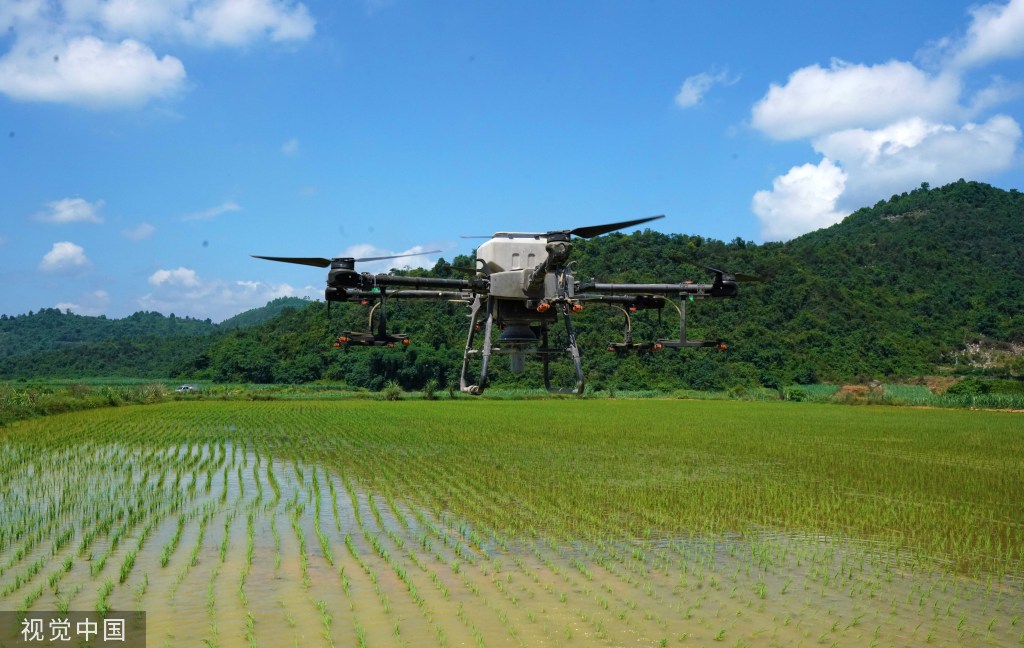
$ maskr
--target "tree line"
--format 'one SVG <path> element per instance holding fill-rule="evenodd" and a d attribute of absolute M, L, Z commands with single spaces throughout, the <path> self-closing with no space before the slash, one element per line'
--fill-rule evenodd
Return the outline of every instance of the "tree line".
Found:
<path fill-rule="evenodd" d="M 575 319 L 589 384 L 598 389 L 706 389 L 906 378 L 951 370 L 958 353 L 973 342 L 1011 350 L 1024 343 L 1024 195 L 962 180 L 940 188 L 922 187 L 853 213 L 840 224 L 782 243 L 726 242 L 695 236 L 647 231 L 574 241 L 573 257 L 575 278 L 615 282 L 710 281 L 710 268 L 761 276 L 764 283 L 744 283 L 738 299 L 700 301 L 688 306 L 688 336 L 725 341 L 729 350 L 686 350 L 620 355 L 605 351 L 610 341 L 621 341 L 624 317 L 619 310 L 591 303 Z M 120 320 L 82 317 L 48 309 L 32 315 L 0 319 L 0 377 L 117 375 L 260 383 L 343 382 L 355 388 L 379 389 L 392 380 L 406 389 L 422 389 L 428 382 L 441 388 L 456 382 L 469 321 L 464 303 L 389 300 L 389 328 L 411 335 L 413 344 L 405 349 L 334 348 L 331 343 L 343 330 L 368 330 L 369 305 L 343 304 L 328 310 L 324 303 L 295 300 L 223 325 L 145 312 Z M 633 335 L 638 341 L 678 336 L 678 316 L 672 307 L 661 313 L 646 311 L 633 315 Z M 500 357 L 492 363 L 496 385 L 540 386 L 540 363 L 529 363 L 526 375 L 511 374 Z M 452 267 L 473 266 L 471 257 L 457 257 L 449 265 L 443 258 L 434 268 L 394 272 L 452 277 Z M 986 370 L 1006 376 L 1021 375 L 1020 355 L 1010 352 L 1008 361 Z M 556 365 L 557 379 L 572 383 L 571 366 L 566 362 Z M 956 370 L 978 370 L 958 363 Z"/>

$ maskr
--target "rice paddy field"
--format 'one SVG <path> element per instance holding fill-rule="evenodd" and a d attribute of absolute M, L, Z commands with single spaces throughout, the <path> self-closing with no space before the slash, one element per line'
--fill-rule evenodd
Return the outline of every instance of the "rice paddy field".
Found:
<path fill-rule="evenodd" d="M 1024 414 L 777 402 L 641 400 L 176 402 L 92 410 L 21 421 L 0 430 L 0 611 L 147 611 L 148 646 L 821 646 L 1024 646 Z"/>

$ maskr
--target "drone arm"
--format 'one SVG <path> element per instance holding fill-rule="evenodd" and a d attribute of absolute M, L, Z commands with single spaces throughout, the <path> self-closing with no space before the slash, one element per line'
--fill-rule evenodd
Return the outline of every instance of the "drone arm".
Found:
<path fill-rule="evenodd" d="M 669 301 L 662 296 L 648 295 L 610 294 L 597 294 L 579 293 L 574 296 L 581 301 L 594 302 L 614 305 L 618 307 L 625 307 L 638 310 L 645 309 L 662 309 Z"/>
<path fill-rule="evenodd" d="M 668 284 L 634 284 L 600 283 L 590 282 L 579 282 L 576 289 L 580 292 L 591 291 L 597 293 L 626 294 L 671 295 L 686 296 L 690 295 L 697 296 L 731 297 L 736 296 L 735 284 L 730 282 L 711 284 L 694 284 L 690 283 Z M 731 286 L 732 290 L 725 290 Z"/>
<path fill-rule="evenodd" d="M 434 299 L 468 301 L 472 299 L 472 293 L 459 291 L 443 291 L 427 290 L 397 289 L 387 293 L 387 299 Z M 363 300 L 377 300 L 380 296 L 380 292 L 375 292 L 371 290 L 350 290 L 345 292 L 345 299 L 340 301 Z"/>
<path fill-rule="evenodd" d="M 452 290 L 482 290 L 486 288 L 486 281 L 479 279 L 459 279 L 428 277 L 412 277 L 387 274 L 373 274 L 365 273 L 360 276 L 360 283 L 362 288 L 369 288 L 375 286 L 391 286 L 427 289 L 432 288 Z"/>

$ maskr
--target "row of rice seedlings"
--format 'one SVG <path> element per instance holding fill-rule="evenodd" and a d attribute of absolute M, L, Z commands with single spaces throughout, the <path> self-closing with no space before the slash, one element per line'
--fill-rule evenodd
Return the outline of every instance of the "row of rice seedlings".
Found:
<path fill-rule="evenodd" d="M 516 640 L 521 641 L 520 632 L 507 610 L 488 601 L 473 577 L 456 559 L 451 561 L 452 567 L 451 573 L 462 580 L 462 584 L 480 600 L 481 604 L 491 610 L 501 624 L 505 626 L 508 634 Z M 450 541 L 452 545 L 461 546 L 461 541 L 469 542 L 474 551 L 482 552 L 485 542 L 476 530 L 471 528 L 466 524 L 449 517 L 445 523 L 461 540 Z M 412 550 L 407 550 L 406 554 L 410 561 L 431 578 L 433 584 L 444 600 L 448 600 L 450 583 L 446 582 L 436 570 L 423 564 Z M 459 605 L 456 615 L 464 624 L 478 643 L 483 643 L 483 636 L 478 627 L 467 615 L 464 605 Z M 518 603 L 517 595 L 511 592 L 502 582 L 509 583 L 497 577 L 490 579 L 500 593 L 514 606 Z M 404 542 L 394 530 L 395 525 L 380 521 L 387 535 L 399 549 L 404 549 Z M 397 527 L 411 532 L 412 528 L 399 510 L 397 505 L 392 504 L 391 508 L 398 523 Z M 428 528 L 434 526 L 424 519 L 421 512 L 414 508 L 413 513 L 418 525 Z M 391 483 L 393 473 L 385 465 L 380 472 L 386 483 Z M 426 535 L 420 535 L 417 545 L 425 549 L 430 545 Z M 436 557 L 439 564 L 446 564 L 446 559 L 439 554 Z M 449 538 L 442 535 L 444 547 L 449 546 Z M 403 469 L 400 474 L 408 474 Z"/>
<path fill-rule="evenodd" d="M 444 537 L 452 540 L 459 538 L 458 544 L 465 552 L 475 554 L 485 549 L 493 553 L 500 548 L 507 553 L 507 548 L 502 544 L 505 533 L 495 529 L 509 525 L 506 511 L 492 512 L 487 509 L 514 509 L 504 504 L 504 499 L 515 499 L 519 494 L 515 485 L 500 491 L 502 498 L 477 485 L 477 477 L 489 481 L 498 471 L 483 471 L 474 465 L 478 462 L 463 459 L 461 465 L 442 455 L 443 472 L 435 470 L 433 478 L 443 483 L 442 487 L 434 489 L 429 496 L 417 496 L 431 502 L 427 508 L 435 512 L 435 519 L 441 522 L 440 530 L 444 530 Z M 561 492 L 548 498 L 538 496 L 533 492 L 525 501 L 526 518 L 538 522 L 534 526 L 542 535 L 552 531 L 551 537 L 559 540 L 553 547 L 563 547 L 557 551 L 563 551 L 568 544 L 562 542 L 568 537 L 584 538 L 586 546 L 580 553 L 564 554 L 567 566 L 574 571 L 581 586 L 587 587 L 589 583 L 605 583 L 605 577 L 595 575 L 593 582 L 586 578 L 585 570 L 594 570 L 594 565 L 600 566 L 599 560 L 606 560 L 614 569 L 619 570 L 615 565 L 629 565 L 628 569 L 624 568 L 618 573 L 635 575 L 627 578 L 637 582 L 643 568 L 657 573 L 655 566 L 659 559 L 664 565 L 666 558 L 659 558 L 646 547 L 641 551 L 643 559 L 632 555 L 632 551 L 624 549 L 607 550 L 594 542 L 605 530 L 614 525 L 601 522 L 599 509 L 592 505 L 580 507 L 581 514 L 575 515 L 568 525 L 563 522 L 564 512 L 579 504 L 579 498 L 563 498 Z M 816 587 L 818 591 L 826 591 L 830 588 L 838 587 L 838 583 L 851 581 L 852 566 L 840 562 L 830 567 L 831 573 L 824 569 L 827 556 L 819 553 L 812 558 L 821 561 L 821 568 L 814 571 L 807 582 L 810 587 Z M 991 541 L 992 553 L 1000 556 L 999 560 L 1012 565 L 1014 542 L 1013 535 L 998 535 Z M 642 503 L 647 497 L 652 497 L 654 515 L 657 520 L 666 519 L 673 509 L 670 504 L 659 499 L 659 494 L 642 491 L 636 501 Z M 904 552 L 907 557 L 906 563 L 911 569 L 923 573 L 928 555 L 916 555 L 917 547 L 907 546 L 908 552 Z M 417 474 L 403 489 L 407 492 L 416 490 L 417 482 L 429 478 L 427 470 L 417 467 Z M 821 508 L 826 515 L 835 517 L 837 526 L 846 523 L 841 521 L 842 509 L 832 503 Z M 765 492 L 773 498 L 786 497 L 786 492 L 780 489 L 777 482 L 769 480 Z M 276 447 L 274 437 L 254 437 L 254 443 L 266 447 Z M 733 589 L 741 583 L 743 574 L 724 579 L 719 573 L 719 583 L 728 582 Z M 370 447 L 381 444 L 371 441 L 367 447 L 357 449 L 360 454 L 347 460 L 354 463 L 361 460 Z M 202 453 L 193 439 L 189 454 L 181 453 L 181 457 L 194 457 Z M 746 516 L 741 525 L 757 524 L 761 518 Z M 458 508 L 458 516 L 443 513 L 443 508 Z M 380 526 L 380 522 L 370 510 L 367 519 Z M 937 523 L 934 528 L 926 531 L 935 535 L 944 526 Z M 395 459 L 389 460 L 385 454 L 376 454 L 384 460 L 395 466 Z M 1000 578 L 994 578 L 993 590 L 1000 588 Z M 594 492 L 583 482 L 578 482 L 584 485 L 582 491 L 590 494 Z M 462 465 L 471 469 L 462 471 L 462 480 L 457 476 Z M 117 527 L 116 522 L 113 527 L 107 527 L 104 533 L 112 533 Z M 504 453 L 499 453 L 500 461 L 506 461 L 510 458 Z M 583 568 L 573 566 L 571 561 L 575 557 Z M 413 463 L 402 457 L 402 468 Z M 619 490 L 613 487 L 610 494 L 613 500 Z M 591 593 L 600 594 L 600 590 L 593 584 Z M 394 542 L 394 537 L 402 537 L 388 533 L 386 538 Z M 353 502 L 358 504 L 358 499 L 350 487 Z M 627 509 L 639 505 L 634 502 L 622 507 Z M 422 455 L 412 455 L 418 458 L 417 463 L 423 464 Z M 964 628 L 970 628 L 972 624 L 969 620 L 964 623 Z M 603 509 L 614 511 L 618 508 L 613 505 Z M 424 529 L 428 528 L 417 521 L 417 528 Z M 301 454 L 302 449 L 296 449 L 291 455 Z M 608 594 L 609 603 L 614 607 L 614 600 Z M 878 553 L 885 554 L 890 548 L 886 547 Z M 333 448 L 342 448 L 342 444 L 334 443 Z M 336 525 L 340 526 L 340 516 L 336 516 Z M 870 505 L 859 514 L 871 511 Z M 388 486 L 384 486 L 383 492 L 389 494 Z M 352 507 L 358 515 L 359 505 Z M 743 498 L 749 498 L 749 494 L 741 493 Z M 998 630 L 1000 624 L 995 624 L 993 630 Z M 803 485 L 798 474 L 797 483 Z M 722 524 L 716 521 L 710 527 Z M 766 596 L 771 592 L 766 586 Z M 964 551 L 971 551 L 970 544 Z M 855 575 L 852 582 L 861 577 Z M 693 489 L 702 490 L 702 496 L 707 489 Z M 861 573 L 858 565 L 856 574 Z M 444 549 L 444 543 L 437 545 Z M 985 547 L 983 540 L 979 546 Z M 196 483 L 194 475 L 191 482 Z M 499 465 L 495 462 L 487 465 Z M 106 505 L 97 503 L 97 507 Z M 390 480 L 383 480 L 386 485 Z M 385 529 L 388 522 L 385 518 Z M 722 520 L 728 519 L 723 515 Z M 920 608 L 920 596 L 918 602 Z"/>
<path fill-rule="evenodd" d="M 459 531 L 463 538 L 470 542 L 478 548 L 482 550 L 484 542 L 479 534 L 467 524 L 461 523 L 459 526 Z M 502 580 L 495 577 L 492 581 L 501 593 L 507 597 L 514 606 L 518 601 L 516 595 L 512 593 L 502 586 Z M 492 539 L 490 540 L 507 549 L 505 541 L 501 540 L 500 535 L 492 530 L 488 532 Z M 509 618 L 507 613 L 501 613 L 499 616 L 503 623 L 509 624 Z M 461 493 L 459 496 L 461 502 L 466 503 L 466 493 Z M 514 627 L 509 627 L 510 634 L 514 636 L 517 634 Z M 531 622 L 535 619 L 530 612 Z M 476 594 L 480 591 L 473 586 Z M 485 507 L 489 504 L 484 501 L 483 506 Z M 510 574 L 505 577 L 510 577 Z"/>

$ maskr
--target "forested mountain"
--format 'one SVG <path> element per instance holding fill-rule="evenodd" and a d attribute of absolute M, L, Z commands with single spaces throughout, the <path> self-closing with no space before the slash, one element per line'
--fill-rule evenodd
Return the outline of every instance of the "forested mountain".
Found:
<path fill-rule="evenodd" d="M 246 311 L 220 322 L 219 326 L 221 329 L 242 328 L 258 325 L 279 315 L 286 309 L 303 309 L 311 302 L 307 299 L 298 297 L 280 297 L 269 302 L 264 306 Z"/>
<path fill-rule="evenodd" d="M 150 312 L 139 312 L 121 319 L 83 316 L 50 308 L 17 316 L 0 315 L 0 377 L 65 376 L 71 377 L 112 375 L 144 377 L 166 375 L 171 368 L 205 349 L 212 342 L 207 338 L 219 329 L 210 321 Z"/>
<path fill-rule="evenodd" d="M 727 243 L 700 237 L 647 231 L 574 241 L 575 277 L 626 282 L 709 281 L 707 266 L 765 277 L 765 283 L 742 284 L 739 299 L 702 301 L 688 306 L 690 338 L 725 339 L 728 351 L 687 350 L 617 356 L 604 350 L 609 341 L 621 340 L 624 316 L 612 307 L 592 305 L 575 318 L 589 383 L 595 387 L 712 388 L 910 377 L 949 370 L 966 346 L 981 341 L 989 347 L 1016 350 L 991 371 L 1020 375 L 1024 325 L 1024 194 L 961 180 L 936 190 L 923 186 L 854 213 L 839 224 L 784 243 L 756 244 L 737 239 Z M 392 330 L 411 334 L 413 343 L 408 349 L 334 349 L 331 343 L 341 330 L 366 330 L 369 306 L 336 305 L 329 315 L 323 302 L 270 304 L 277 316 L 244 329 L 142 313 L 131 317 L 179 330 L 171 332 L 100 334 L 99 330 L 125 321 L 87 318 L 48 311 L 31 316 L 0 319 L 0 375 L 144 375 L 251 382 L 298 382 L 327 379 L 373 389 L 395 379 L 406 389 L 417 389 L 432 378 L 441 388 L 457 378 L 469 318 L 464 304 L 389 301 L 389 320 Z M 678 315 L 669 307 L 660 318 L 653 311 L 635 314 L 632 324 L 636 340 L 677 337 Z M 497 383 L 540 386 L 539 368 L 529 365 L 525 377 L 509 374 L 503 357 L 492 363 Z M 413 273 L 450 275 L 441 261 L 432 270 Z M 93 332 L 74 338 L 71 324 Z M 561 363 L 562 379 L 571 383 L 568 363 Z M 452 265 L 473 265 L 463 256 Z M 259 314 L 235 322 L 258 321 Z"/>

